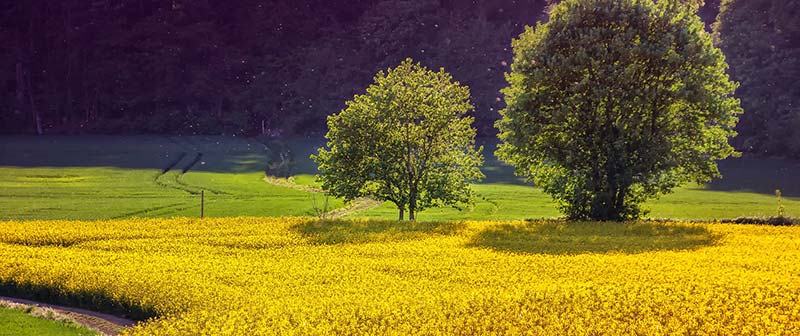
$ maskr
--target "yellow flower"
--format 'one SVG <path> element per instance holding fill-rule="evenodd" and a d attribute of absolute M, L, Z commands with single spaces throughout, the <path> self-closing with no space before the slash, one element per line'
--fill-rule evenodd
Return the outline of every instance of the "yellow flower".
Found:
<path fill-rule="evenodd" d="M 800 335 L 800 227 L 772 227 L 716 224 L 660 223 L 465 222 L 457 223 L 406 223 L 371 221 L 319 221 L 308 218 L 230 218 L 222 219 L 139 219 L 85 222 L 65 221 L 0 222 L 0 295 L 28 295 L 149 320 L 125 331 L 131 335 L 375 334 L 388 335 L 509 335 L 637 335 L 641 334 L 754 335 Z"/>

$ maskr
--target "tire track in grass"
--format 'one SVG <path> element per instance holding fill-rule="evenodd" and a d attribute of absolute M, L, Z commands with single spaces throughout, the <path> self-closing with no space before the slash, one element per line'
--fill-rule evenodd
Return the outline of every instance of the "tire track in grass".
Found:
<path fill-rule="evenodd" d="M 194 155 L 192 160 L 182 167 L 180 172 L 174 176 L 174 181 L 179 187 L 185 191 L 198 196 L 203 190 L 217 195 L 232 195 L 229 192 L 211 187 L 194 185 L 183 181 L 183 176 L 188 173 L 199 163 L 205 155 L 205 153 L 199 150 L 200 145 L 193 142 L 189 139 L 183 137 L 179 139 L 187 144 L 182 144 L 173 139 L 172 141 L 186 150 L 192 151 Z"/>
<path fill-rule="evenodd" d="M 180 162 L 185 161 L 187 157 L 187 153 L 183 152 L 180 156 L 180 160 L 179 160 L 168 166 L 163 169 L 160 174 L 155 177 L 154 182 L 158 185 L 164 188 L 172 189 L 177 190 L 191 194 L 199 194 L 199 192 L 179 185 L 174 184 L 169 180 L 176 180 L 178 176 L 174 176 L 176 172 L 175 168 Z"/>
<path fill-rule="evenodd" d="M 190 194 L 190 195 L 195 194 L 192 190 L 171 184 L 168 179 L 170 172 L 174 171 L 177 166 L 187 158 L 188 154 L 187 152 L 180 152 L 175 160 L 170 162 L 153 178 L 153 182 L 158 186 L 165 189 L 171 189 L 176 190 Z M 148 214 L 159 211 L 168 210 L 188 204 L 189 200 L 177 203 L 173 203 L 165 205 L 160 205 L 149 207 L 139 210 L 125 213 L 110 217 L 112 219 L 119 219 Z M 169 137 L 165 137 L 166 140 L 182 147 L 177 141 Z"/>
<path fill-rule="evenodd" d="M 198 152 L 192 161 L 186 166 L 182 169 L 182 174 L 184 174 L 186 173 L 194 167 L 202 158 L 204 154 L 202 152 Z"/>
<path fill-rule="evenodd" d="M 148 208 L 140 210 L 119 215 L 111 217 L 110 219 L 121 219 L 147 214 L 149 213 L 172 208 L 182 206 L 187 204 L 187 202 L 182 202 L 180 203 L 175 203 L 167 205 Z M 177 211 L 181 209 L 173 209 Z"/>
<path fill-rule="evenodd" d="M 175 167 L 178 163 L 184 159 L 187 154 L 188 153 L 183 152 L 179 153 L 179 154 L 177 159 L 170 163 L 164 168 L 162 170 L 160 175 L 162 175 L 166 173 Z"/>
<path fill-rule="evenodd" d="M 194 195 L 199 195 L 201 191 L 205 190 L 213 194 L 220 195 L 231 195 L 231 193 L 218 189 L 205 186 L 198 186 L 187 183 L 182 180 L 183 176 L 191 171 L 192 168 L 198 163 L 199 163 L 204 155 L 205 154 L 201 152 L 197 152 L 193 160 L 188 163 L 187 165 L 182 168 L 181 172 L 175 175 L 175 183 Z"/>
<path fill-rule="evenodd" d="M 192 151 L 194 155 L 184 153 L 184 159 L 178 162 L 187 162 L 178 170 L 178 164 L 173 165 L 169 171 L 159 176 L 160 179 L 168 181 L 169 183 L 162 182 L 163 186 L 185 192 L 193 196 L 200 195 L 203 190 L 215 195 L 231 195 L 231 193 L 206 186 L 198 186 L 187 183 L 182 179 L 184 175 L 188 173 L 201 161 L 205 154 L 199 151 L 198 145 L 185 138 L 180 138 L 181 142 L 171 137 L 170 141 L 181 147 L 185 150 Z M 178 214 L 184 211 L 195 208 L 199 208 L 196 199 L 167 206 L 148 209 L 145 213 L 153 212 L 153 215 L 163 215 Z M 206 200 L 206 206 L 215 202 L 212 200 Z M 191 161 L 187 161 L 189 157 L 192 157 Z"/>
<path fill-rule="evenodd" d="M 498 212 L 499 208 L 498 202 L 491 199 L 478 193 L 476 193 L 476 197 L 477 196 L 482 200 L 490 204 L 491 205 L 491 209 L 488 214 L 495 214 Z"/>
<path fill-rule="evenodd" d="M 210 192 L 216 195 L 226 195 L 233 198 L 244 199 L 248 199 L 252 197 L 257 197 L 262 195 L 255 195 L 237 194 L 223 190 L 204 186 L 200 186 L 189 184 L 182 180 L 183 176 L 191 171 L 193 167 L 200 163 L 206 153 L 197 151 L 199 144 L 193 142 L 188 139 L 180 138 L 184 141 L 196 152 L 195 158 L 185 166 L 181 174 L 178 174 L 175 179 L 175 182 L 187 188 L 193 188 Z M 263 142 L 256 139 L 246 139 L 248 149 L 252 148 L 253 153 L 264 154 L 267 158 L 267 162 L 269 160 L 271 152 L 269 147 Z M 210 139 L 206 139 L 206 141 L 214 141 Z M 216 145 L 220 145 L 218 141 Z M 257 149 L 261 149 L 260 153 Z"/>

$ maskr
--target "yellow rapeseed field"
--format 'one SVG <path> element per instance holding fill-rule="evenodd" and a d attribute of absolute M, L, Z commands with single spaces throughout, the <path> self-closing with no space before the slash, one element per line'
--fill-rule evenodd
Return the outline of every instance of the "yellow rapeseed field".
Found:
<path fill-rule="evenodd" d="M 368 221 L 319 221 L 307 218 L 233 219 L 142 219 L 84 222 L 64 221 L 0 222 L 0 294 L 23 296 L 152 318 L 127 331 L 130 335 L 317 334 L 443 334 L 472 335 L 505 334 L 559 335 L 800 335 L 800 227 L 641 222 L 624 224 L 604 223 L 569 223 L 554 221 L 515 222 L 404 223 Z"/>

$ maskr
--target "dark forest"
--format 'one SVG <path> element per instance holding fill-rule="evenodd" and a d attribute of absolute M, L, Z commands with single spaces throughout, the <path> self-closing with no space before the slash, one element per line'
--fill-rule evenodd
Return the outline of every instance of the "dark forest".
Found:
<path fill-rule="evenodd" d="M 548 0 L 500 0 L 480 1 L 426 0 L 373 0 L 363 1 L 319 0 L 233 1 L 75 0 L 49 1 L 31 0 L 2 4 L 2 40 L 0 77 L 5 85 L 0 98 L 0 131 L 7 133 L 88 134 L 226 134 L 286 136 L 324 134 L 326 116 L 339 111 L 347 99 L 362 91 L 378 70 L 394 66 L 408 56 L 432 68 L 443 67 L 471 90 L 477 129 L 481 135 L 495 135 L 494 123 L 504 102 L 499 90 L 506 84 L 503 74 L 509 71 L 510 43 L 525 27 L 547 19 Z M 787 120 L 770 123 L 770 113 L 749 112 L 759 110 L 744 97 L 745 114 L 739 128 L 747 138 L 737 139 L 739 148 L 772 154 L 800 153 L 800 148 L 784 130 Z M 718 15 L 719 1 L 708 1 L 699 12 L 711 33 Z M 770 1 L 761 1 L 763 13 L 756 15 L 766 21 L 787 8 L 768 8 Z M 780 93 L 783 102 L 797 100 L 796 92 Z M 744 6 L 728 0 L 731 9 Z M 757 92 L 745 86 L 744 94 Z M 734 33 L 739 27 L 724 26 Z"/>

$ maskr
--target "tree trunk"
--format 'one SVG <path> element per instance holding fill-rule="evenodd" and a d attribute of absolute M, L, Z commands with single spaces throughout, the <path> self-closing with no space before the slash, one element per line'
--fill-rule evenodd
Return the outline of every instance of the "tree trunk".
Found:
<path fill-rule="evenodd" d="M 29 101 L 29 106 L 33 120 L 35 129 L 37 135 L 42 135 L 43 133 L 41 119 L 38 109 L 36 107 L 34 97 L 32 90 L 31 77 L 30 70 L 27 73 L 26 85 Z"/>
<path fill-rule="evenodd" d="M 34 39 L 36 17 L 34 16 L 36 3 L 31 3 L 28 32 L 28 43 L 29 49 L 27 54 L 28 60 L 27 64 L 28 64 L 26 71 L 24 71 L 25 75 L 25 84 L 28 97 L 28 101 L 31 114 L 36 132 L 39 135 L 43 134 L 41 121 L 41 117 L 37 108 L 36 108 L 32 82 L 33 68 L 33 60 L 35 56 L 35 37 Z"/>
<path fill-rule="evenodd" d="M 73 103 L 74 99 L 73 88 L 73 59 L 72 36 L 71 3 L 64 1 L 62 4 L 62 9 L 65 47 L 64 56 L 65 65 L 64 90 L 64 104 L 62 112 L 62 116 L 60 122 L 65 123 L 65 122 L 74 118 Z"/>
<path fill-rule="evenodd" d="M 217 101 L 216 107 L 217 117 L 220 123 L 223 124 L 224 122 L 224 114 L 223 110 L 224 100 L 224 95 L 223 97 L 221 93 Z"/>
<path fill-rule="evenodd" d="M 20 113 L 24 112 L 25 100 L 25 79 L 23 63 L 23 57 L 21 51 L 18 55 L 18 59 L 16 65 L 16 110 Z"/>
<path fill-rule="evenodd" d="M 403 221 L 404 219 L 404 206 L 398 206 L 399 214 L 399 221 Z"/>
<path fill-rule="evenodd" d="M 81 101 L 84 112 L 83 120 L 88 123 L 91 119 L 91 113 L 90 104 L 88 83 L 81 81 L 82 97 Z M 84 75 L 83 78 L 87 78 Z M 82 74 L 85 74 L 85 70 L 84 72 Z"/>
<path fill-rule="evenodd" d="M 615 205 L 616 211 L 619 217 L 621 218 L 620 214 L 624 213 L 625 207 L 625 197 L 626 197 L 629 186 L 625 185 L 620 185 L 617 190 L 617 194 L 615 198 Z"/>
<path fill-rule="evenodd" d="M 409 196 L 409 220 L 411 221 L 415 221 L 416 203 L 416 199 L 417 197 L 415 188 L 412 188 L 412 191 Z"/>

